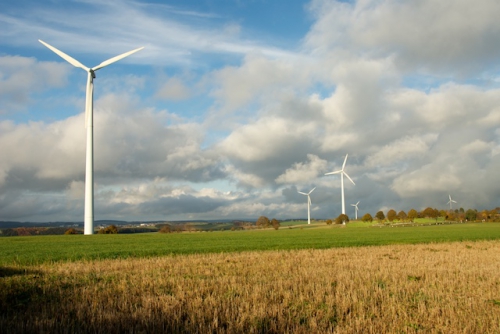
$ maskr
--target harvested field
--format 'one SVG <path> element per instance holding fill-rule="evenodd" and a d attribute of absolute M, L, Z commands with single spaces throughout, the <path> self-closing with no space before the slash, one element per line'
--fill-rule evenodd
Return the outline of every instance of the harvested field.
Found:
<path fill-rule="evenodd" d="M 320 250 L 271 251 L 168 256 L 155 258 L 107 260 L 5 267 L 0 268 L 0 332 L 72 332 L 121 333 L 125 332 L 216 333 L 457 333 L 500 333 L 500 241 L 466 242 L 340 248 Z"/>

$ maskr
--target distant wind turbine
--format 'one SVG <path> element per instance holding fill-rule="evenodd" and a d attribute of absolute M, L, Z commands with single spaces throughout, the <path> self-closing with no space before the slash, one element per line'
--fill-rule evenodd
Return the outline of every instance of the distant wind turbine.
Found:
<path fill-rule="evenodd" d="M 357 213 L 359 209 L 358 210 L 358 205 L 360 202 L 359 200 L 356 204 L 352 204 L 350 205 L 355 207 L 355 220 L 357 220 Z"/>
<path fill-rule="evenodd" d="M 300 192 L 300 190 L 298 193 L 302 194 L 306 196 L 307 196 L 308 200 L 308 224 L 310 224 L 310 208 L 311 202 L 310 195 L 316 188 L 317 187 L 313 188 L 310 192 L 309 190 L 309 193 Z"/>
<path fill-rule="evenodd" d="M 449 195 L 449 202 L 446 203 L 449 204 L 450 204 L 450 212 L 452 209 L 452 203 L 457 203 L 456 201 L 452 200 L 451 195 Z"/>
<path fill-rule="evenodd" d="M 336 171 L 327 173 L 324 175 L 329 175 L 341 173 L 341 185 L 342 205 L 342 214 L 345 214 L 345 209 L 344 190 L 344 184 L 343 177 L 344 175 L 355 185 L 354 181 L 353 181 L 345 171 L 345 167 L 348 155 L 347 153 L 341 170 Z"/>
<path fill-rule="evenodd" d="M 86 147 L 86 163 L 85 186 L 84 234 L 88 235 L 93 234 L 94 212 L 94 197 L 93 144 L 93 79 L 95 79 L 95 71 L 124 58 L 144 48 L 141 47 L 109 59 L 92 68 L 88 68 L 73 58 L 52 46 L 40 40 L 38 41 L 72 65 L 84 69 L 88 74 L 86 93 L 85 122 L 85 126 L 87 130 Z"/>

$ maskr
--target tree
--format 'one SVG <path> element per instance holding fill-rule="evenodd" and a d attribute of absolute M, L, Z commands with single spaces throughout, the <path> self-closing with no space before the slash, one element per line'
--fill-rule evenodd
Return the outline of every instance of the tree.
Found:
<path fill-rule="evenodd" d="M 480 212 L 477 217 L 481 220 L 483 220 L 488 221 L 486 220 L 490 219 L 490 215 L 488 211 L 489 210 L 484 210 Z"/>
<path fill-rule="evenodd" d="M 469 221 L 475 221 L 477 217 L 477 213 L 476 211 L 472 209 L 468 209 L 465 214 L 465 218 Z"/>
<path fill-rule="evenodd" d="M 64 233 L 65 235 L 69 235 L 78 234 L 78 231 L 77 230 L 73 228 L 71 228 L 67 229 Z"/>
<path fill-rule="evenodd" d="M 344 214 L 340 214 L 335 220 L 335 223 L 338 224 L 344 224 L 348 222 L 349 222 L 349 220 L 348 216 Z"/>
<path fill-rule="evenodd" d="M 438 211 L 432 208 L 428 207 L 422 211 L 422 216 L 426 218 L 437 218 L 436 211 Z"/>
<path fill-rule="evenodd" d="M 116 226 L 114 225 L 109 225 L 108 227 L 101 229 L 98 232 L 98 234 L 117 234 L 118 232 L 118 230 Z"/>
<path fill-rule="evenodd" d="M 280 226 L 280 222 L 276 219 L 274 217 L 271 221 L 271 224 L 275 230 L 278 230 Z"/>
<path fill-rule="evenodd" d="M 159 233 L 171 233 L 172 231 L 171 227 L 169 227 L 171 226 L 167 224 L 163 226 L 162 226 L 160 230 L 159 229 Z"/>
<path fill-rule="evenodd" d="M 333 223 L 331 219 L 327 219 L 326 222 L 327 225 L 331 225 Z"/>
<path fill-rule="evenodd" d="M 448 212 L 445 218 L 446 220 L 451 221 L 455 221 L 457 219 L 457 215 L 459 215 L 453 211 L 449 211 L 451 212 Z"/>
<path fill-rule="evenodd" d="M 269 226 L 270 224 L 270 220 L 265 216 L 261 216 L 257 219 L 256 224 L 256 226 L 260 228 L 265 228 Z"/>
<path fill-rule="evenodd" d="M 398 215 L 398 219 L 404 222 L 407 218 L 407 213 L 406 215 L 405 211 L 401 210 L 398 214 L 397 217 Z"/>
<path fill-rule="evenodd" d="M 415 209 L 411 209 L 408 213 L 408 218 L 412 223 L 416 217 L 417 219 L 418 213 Z"/>
<path fill-rule="evenodd" d="M 391 222 L 393 222 L 396 218 L 397 220 L 397 214 L 395 210 L 392 209 L 388 211 L 387 215 L 387 219 Z"/>
<path fill-rule="evenodd" d="M 370 213 L 365 213 L 367 214 L 363 215 L 362 220 L 364 222 L 372 222 L 373 220 L 373 219 Z"/>
<path fill-rule="evenodd" d="M 376 214 L 376 218 L 380 221 L 381 221 L 385 219 L 385 216 L 383 212 L 382 211 L 378 211 Z"/>
<path fill-rule="evenodd" d="M 7 228 L 2 230 L 2 235 L 5 236 L 18 236 L 18 234 L 16 230 L 17 229 L 11 228 Z"/>

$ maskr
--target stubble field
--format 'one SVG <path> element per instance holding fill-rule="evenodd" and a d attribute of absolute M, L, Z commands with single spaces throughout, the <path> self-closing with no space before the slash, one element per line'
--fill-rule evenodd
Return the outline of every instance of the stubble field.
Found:
<path fill-rule="evenodd" d="M 160 257 L 74 261 L 2 267 L 0 282 L 0 332 L 42 332 L 147 333 L 158 332 L 181 333 L 450 333 L 500 333 L 500 241 L 460 241 L 459 242 L 336 248 L 172 255 Z"/>

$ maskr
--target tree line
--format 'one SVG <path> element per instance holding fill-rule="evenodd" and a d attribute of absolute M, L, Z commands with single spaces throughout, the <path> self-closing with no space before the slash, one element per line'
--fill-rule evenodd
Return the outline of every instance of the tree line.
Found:
<path fill-rule="evenodd" d="M 414 209 L 410 209 L 407 214 L 404 210 L 397 212 L 393 209 L 388 210 L 386 214 L 382 211 L 378 211 L 373 218 L 370 213 L 367 213 L 360 219 L 365 222 L 371 222 L 375 219 L 381 222 L 386 221 L 392 222 L 396 221 L 407 222 L 413 222 L 417 218 L 428 218 L 435 219 L 442 218 L 447 221 L 457 221 L 461 222 L 468 221 L 477 221 L 500 222 L 500 206 L 492 210 L 484 210 L 480 211 L 473 209 L 464 210 L 463 208 L 452 210 L 440 210 L 428 207 L 420 212 Z"/>

